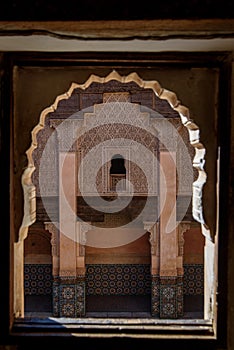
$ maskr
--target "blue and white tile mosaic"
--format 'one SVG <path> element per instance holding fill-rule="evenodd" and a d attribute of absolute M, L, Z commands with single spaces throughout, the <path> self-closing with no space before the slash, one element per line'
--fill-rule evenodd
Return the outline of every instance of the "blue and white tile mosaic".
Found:
<path fill-rule="evenodd" d="M 204 266 L 201 264 L 186 264 L 188 265 L 184 265 L 184 272 L 183 289 L 183 293 L 186 295 L 203 295 L 204 293 Z"/>
<path fill-rule="evenodd" d="M 84 316 L 85 312 L 85 282 L 83 276 L 81 278 L 77 277 L 57 277 L 54 279 L 53 302 L 53 313 L 55 317 L 70 317 L 72 318 Z"/>
<path fill-rule="evenodd" d="M 52 265 L 50 264 L 25 264 L 24 267 L 24 287 L 25 295 L 48 295 L 52 294 Z"/>
<path fill-rule="evenodd" d="M 86 281 L 87 295 L 145 295 L 151 293 L 151 281 L 150 266 L 146 264 L 98 264 L 94 265 L 86 265 Z"/>
<path fill-rule="evenodd" d="M 184 264 L 184 277 L 168 277 L 163 278 L 156 275 L 151 276 L 149 264 L 90 264 L 86 266 L 86 276 L 62 277 L 55 276 L 52 280 L 52 266 L 49 264 L 24 264 L 24 279 L 25 295 L 53 295 L 53 313 L 55 317 L 81 317 L 85 315 L 85 295 L 151 295 L 151 312 L 153 317 L 170 318 L 177 318 L 183 316 L 183 296 L 190 295 L 204 295 L 204 268 L 202 264 Z"/>

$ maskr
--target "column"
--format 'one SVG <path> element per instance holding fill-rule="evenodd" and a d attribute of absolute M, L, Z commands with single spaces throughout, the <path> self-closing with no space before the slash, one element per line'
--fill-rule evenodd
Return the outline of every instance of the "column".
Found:
<path fill-rule="evenodd" d="M 24 317 L 24 264 L 24 240 L 21 240 L 15 243 L 14 244 L 14 313 L 15 317 Z"/>
<path fill-rule="evenodd" d="M 210 239 L 206 237 L 205 239 L 204 256 L 204 318 L 207 320 L 211 320 L 214 316 L 213 314 L 215 298 L 215 290 L 214 283 L 217 271 L 215 271 L 215 262 L 217 267 L 217 255 L 216 246 Z"/>
<path fill-rule="evenodd" d="M 160 318 L 177 318 L 182 316 L 181 303 L 178 303 L 178 298 L 180 301 L 183 291 L 181 284 L 181 278 L 178 278 L 177 269 L 177 258 L 178 248 L 176 214 L 176 156 L 175 152 L 161 151 L 160 154 L 160 164 L 161 168 L 160 177 L 160 251 L 160 268 L 159 272 L 160 280 Z"/>
<path fill-rule="evenodd" d="M 177 245 L 178 249 L 177 258 L 177 276 L 178 274 L 177 281 L 177 309 L 178 317 L 184 316 L 183 315 L 184 296 L 183 289 L 184 269 L 183 265 L 184 255 L 184 238 L 183 236 L 186 231 L 190 229 L 190 223 L 186 222 L 180 222 L 182 223 L 178 223 L 177 230 L 178 234 Z"/>
<path fill-rule="evenodd" d="M 90 227 L 89 223 L 83 222 L 77 222 L 77 249 L 76 258 L 77 264 L 76 262 L 77 270 L 77 314 L 78 312 L 80 317 L 85 315 L 85 275 L 86 271 L 85 262 L 85 253 L 86 237 L 86 233 L 89 231 Z"/>
<path fill-rule="evenodd" d="M 59 287 L 60 285 L 59 274 L 59 231 L 58 226 L 59 228 L 59 223 L 55 222 L 45 222 L 45 229 L 49 231 L 51 233 L 52 263 L 53 288 L 53 293 L 52 297 L 53 301 L 53 316 L 58 318 L 60 314 L 59 309 L 60 302 L 59 297 Z"/>
<path fill-rule="evenodd" d="M 59 254 L 60 258 L 59 275 L 59 313 L 60 317 L 76 317 L 80 315 L 79 308 L 77 311 L 77 287 L 76 264 L 76 217 L 76 157 L 75 152 L 60 152 L 59 155 Z"/>
<path fill-rule="evenodd" d="M 159 246 L 159 224 L 157 223 L 144 222 L 144 229 L 148 231 L 150 234 L 149 239 L 151 247 L 151 315 L 154 317 L 159 317 L 159 307 L 160 301 L 159 294 L 160 296 L 159 275 L 159 261 L 160 257 Z"/>

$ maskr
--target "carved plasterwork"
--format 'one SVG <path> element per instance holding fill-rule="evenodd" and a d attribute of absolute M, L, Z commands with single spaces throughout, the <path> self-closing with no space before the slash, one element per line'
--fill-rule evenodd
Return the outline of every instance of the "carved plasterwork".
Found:
<path fill-rule="evenodd" d="M 144 229 L 150 233 L 149 238 L 149 240 L 151 248 L 151 255 L 154 255 L 159 256 L 159 229 L 159 225 L 158 223 L 144 222 Z"/>
<path fill-rule="evenodd" d="M 35 206 L 35 197 L 30 194 L 34 191 L 32 180 L 32 174 L 35 169 L 35 164 L 33 156 L 33 152 L 38 146 L 37 133 L 45 127 L 45 121 L 48 114 L 56 111 L 59 101 L 70 98 L 75 89 L 80 89 L 84 90 L 89 87 L 92 83 L 98 83 L 102 84 L 115 80 L 121 83 L 127 83 L 134 82 L 143 89 L 152 89 L 156 96 L 161 99 L 166 100 L 170 105 L 180 116 L 182 124 L 188 129 L 190 144 L 195 148 L 195 156 L 193 159 L 193 165 L 198 171 L 198 176 L 196 180 L 193 184 L 193 215 L 194 219 L 201 223 L 203 233 L 210 238 L 210 232 L 203 218 L 202 191 L 204 185 L 206 181 L 206 173 L 204 169 L 205 159 L 205 149 L 200 140 L 200 134 L 199 127 L 190 118 L 189 113 L 189 109 L 181 104 L 175 93 L 166 89 L 162 88 L 160 84 L 156 81 L 144 81 L 134 72 L 126 76 L 121 76 L 115 70 L 105 77 L 91 75 L 87 81 L 83 84 L 72 83 L 68 91 L 64 94 L 58 96 L 52 105 L 42 111 L 39 122 L 32 131 L 32 142 L 30 148 L 26 151 L 28 164 L 22 176 L 22 184 L 24 191 L 24 215 L 19 233 L 20 241 L 26 237 L 28 228 L 36 219 L 36 215 L 32 210 Z M 142 118 L 143 114 L 137 112 L 137 108 L 135 104 L 130 104 L 129 109 L 129 115 L 137 116 L 135 119 L 138 127 L 147 128 L 146 123 L 146 118 Z M 96 105 L 96 113 L 104 113 L 102 118 L 105 118 L 105 103 L 100 106 Z M 128 102 L 120 101 L 119 106 L 121 111 Z M 111 103 L 110 102 L 108 117 L 110 116 Z M 122 118 L 120 112 L 118 118 Z M 87 126 L 89 122 L 86 117 Z"/>
<path fill-rule="evenodd" d="M 87 235 L 86 237 L 87 232 L 91 229 L 91 223 L 89 222 L 77 222 L 77 232 L 79 236 L 78 238 L 79 246 L 79 256 L 85 256 L 85 247 L 87 240 Z"/>
<path fill-rule="evenodd" d="M 52 256 L 59 256 L 59 236 L 58 223 L 49 222 L 45 222 L 44 225 L 45 225 L 45 229 L 49 231 L 51 234 L 51 242 L 52 252 Z"/>
<path fill-rule="evenodd" d="M 73 271 L 65 270 L 60 270 L 59 272 L 59 276 L 64 277 L 69 277 L 74 278 L 75 273 Z"/>
<path fill-rule="evenodd" d="M 78 146 L 80 154 L 79 161 L 82 162 L 81 175 L 78 180 L 82 182 L 82 188 L 84 193 L 89 194 L 95 193 L 96 185 L 99 192 L 109 192 L 110 186 L 109 181 L 110 159 L 116 154 L 121 154 L 125 160 L 126 174 L 126 179 L 130 181 L 133 185 L 135 193 L 144 193 L 157 194 L 157 183 L 155 180 L 157 177 L 157 161 L 158 140 L 156 136 L 149 132 L 133 125 L 119 123 L 105 124 L 95 127 L 82 135 L 78 141 Z M 90 183 L 89 178 L 89 172 L 90 168 L 95 169 L 101 169 L 97 174 L 96 182 Z M 84 157 L 92 150 L 92 159 Z M 95 124 L 99 117 L 92 115 Z M 143 181 L 146 176 L 147 182 Z M 141 173 L 143 169 L 144 174 Z"/>
<path fill-rule="evenodd" d="M 172 123 L 168 123 L 168 119 L 162 118 L 161 119 L 157 119 L 152 122 L 152 123 L 156 129 L 159 133 L 160 145 L 160 151 L 173 151 L 176 149 L 177 145 L 177 131 L 173 124 Z"/>
<path fill-rule="evenodd" d="M 178 256 L 183 256 L 184 248 L 184 238 L 183 236 L 186 231 L 190 229 L 190 223 L 183 223 L 181 222 L 178 226 Z"/>
<path fill-rule="evenodd" d="M 112 92 L 110 93 L 104 93 L 103 96 L 103 103 L 119 102 L 121 103 L 130 102 L 130 94 L 127 92 Z"/>
<path fill-rule="evenodd" d="M 58 276 L 59 274 L 59 260 L 60 256 L 59 241 L 59 234 L 58 223 L 56 222 L 45 222 L 44 225 L 45 225 L 45 229 L 49 231 L 51 234 L 51 247 L 53 263 L 52 262 L 53 272 L 53 276 Z"/>
<path fill-rule="evenodd" d="M 84 113 L 84 125 L 86 128 L 86 130 L 92 129 L 101 125 L 113 124 L 117 122 L 121 124 L 131 125 L 134 126 L 139 127 L 145 130 L 149 129 L 149 112 L 142 112 L 140 106 L 136 104 L 128 102 L 120 102 L 111 102 L 100 104 L 94 105 L 94 113 Z"/>
<path fill-rule="evenodd" d="M 57 132 L 58 136 L 58 150 L 63 152 L 68 151 L 66 152 L 75 150 L 75 142 L 77 139 L 77 131 L 82 125 L 82 120 L 74 119 L 69 119 L 63 120 L 63 127 L 61 128 L 57 127 L 61 124 L 61 120 L 56 119 L 52 119 L 51 121 L 50 119 L 50 126 L 55 128 Z"/>
<path fill-rule="evenodd" d="M 177 139 L 176 158 L 176 162 L 179 182 L 177 186 L 177 195 L 191 195 L 194 178 L 197 176 L 197 172 L 195 168 L 191 166 L 191 162 L 194 156 L 194 148 L 189 144 L 189 140 L 188 130 L 180 125 L 177 129 L 179 137 Z M 184 151 L 186 146 L 186 153 Z"/>
<path fill-rule="evenodd" d="M 35 170 L 33 174 L 33 183 L 36 188 L 36 192 L 37 198 L 43 194 L 43 196 L 54 196 L 58 195 L 58 145 L 57 134 L 56 130 L 52 129 L 47 126 L 42 130 L 38 133 L 37 137 L 38 147 L 34 152 L 34 156 Z M 41 163 L 42 155 L 43 153 L 43 160 Z M 49 180 L 49 186 L 47 185 Z"/>

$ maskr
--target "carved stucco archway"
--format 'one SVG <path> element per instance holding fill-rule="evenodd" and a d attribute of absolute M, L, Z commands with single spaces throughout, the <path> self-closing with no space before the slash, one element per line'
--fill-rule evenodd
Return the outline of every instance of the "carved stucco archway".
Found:
<path fill-rule="evenodd" d="M 172 108 L 179 114 L 182 124 L 188 131 L 190 144 L 194 147 L 195 153 L 193 160 L 193 166 L 198 172 L 198 176 L 193 185 L 192 208 L 193 218 L 201 224 L 202 233 L 206 236 L 209 249 L 205 252 L 206 261 L 212 260 L 209 264 L 209 269 L 212 269 L 213 260 L 211 258 L 214 249 L 211 236 L 210 231 L 204 220 L 203 213 L 202 192 L 207 176 L 204 169 L 205 161 L 205 156 L 206 150 L 200 140 L 200 132 L 199 128 L 194 121 L 190 119 L 189 113 L 189 109 L 181 104 L 175 93 L 166 89 L 161 87 L 157 81 L 145 81 L 140 78 L 136 72 L 132 73 L 126 76 L 120 76 L 115 70 L 106 77 L 100 77 L 92 74 L 84 84 L 73 83 L 67 92 L 57 97 L 53 105 L 43 110 L 40 116 L 39 122 L 32 131 L 32 142 L 30 147 L 26 152 L 28 161 L 28 165 L 22 176 L 22 185 L 24 193 L 24 214 L 19 233 L 18 241 L 15 245 L 15 287 L 14 294 L 15 316 L 23 316 L 24 312 L 23 291 L 23 244 L 24 240 L 27 236 L 29 226 L 35 222 L 36 218 L 36 204 L 35 187 L 32 181 L 32 175 L 35 169 L 35 165 L 33 157 L 33 152 L 37 147 L 37 133 L 44 128 L 46 116 L 50 113 L 56 111 L 59 101 L 70 98 L 75 88 L 84 90 L 89 87 L 92 83 L 98 83 L 102 84 L 114 80 L 123 83 L 133 82 L 137 84 L 142 88 L 147 89 L 151 89 L 155 94 L 159 98 L 167 101 Z M 211 277 L 206 284 L 206 289 L 205 294 L 208 301 L 212 292 L 213 281 Z M 205 318 L 210 318 L 209 303 L 205 301 Z"/>

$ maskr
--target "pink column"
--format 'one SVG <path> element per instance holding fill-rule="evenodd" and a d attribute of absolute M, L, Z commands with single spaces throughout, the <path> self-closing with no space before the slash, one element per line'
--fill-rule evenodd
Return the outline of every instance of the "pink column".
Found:
<path fill-rule="evenodd" d="M 160 276 L 177 276 L 177 245 L 176 222 L 176 156 L 175 152 L 168 152 L 164 151 L 160 153 L 160 164 L 161 168 L 160 181 Z"/>
<path fill-rule="evenodd" d="M 77 271 L 79 274 L 79 257 L 77 257 L 77 253 L 79 246 L 77 242 L 77 175 L 76 154 L 73 152 L 64 153 L 60 152 L 59 157 L 59 169 L 60 173 L 59 188 L 59 210 L 60 232 L 59 242 L 60 250 L 60 264 L 58 282 L 55 287 L 54 292 L 58 299 L 55 303 L 55 309 L 58 313 L 60 317 L 82 317 L 85 313 L 85 284 L 84 273 L 81 275 L 77 275 Z"/>
<path fill-rule="evenodd" d="M 76 157 L 74 152 L 70 152 L 64 153 L 61 152 L 59 155 L 59 171 L 60 175 L 59 186 L 59 210 L 60 232 L 60 267 L 59 276 L 76 276 Z"/>
<path fill-rule="evenodd" d="M 168 319 L 181 317 L 183 313 L 183 284 L 182 277 L 177 277 L 177 265 L 178 245 L 176 223 L 176 156 L 175 152 L 160 151 L 160 164 L 161 168 L 160 177 L 160 264 L 159 275 L 160 283 L 160 304 L 159 308 L 160 312 L 160 317 Z"/>

